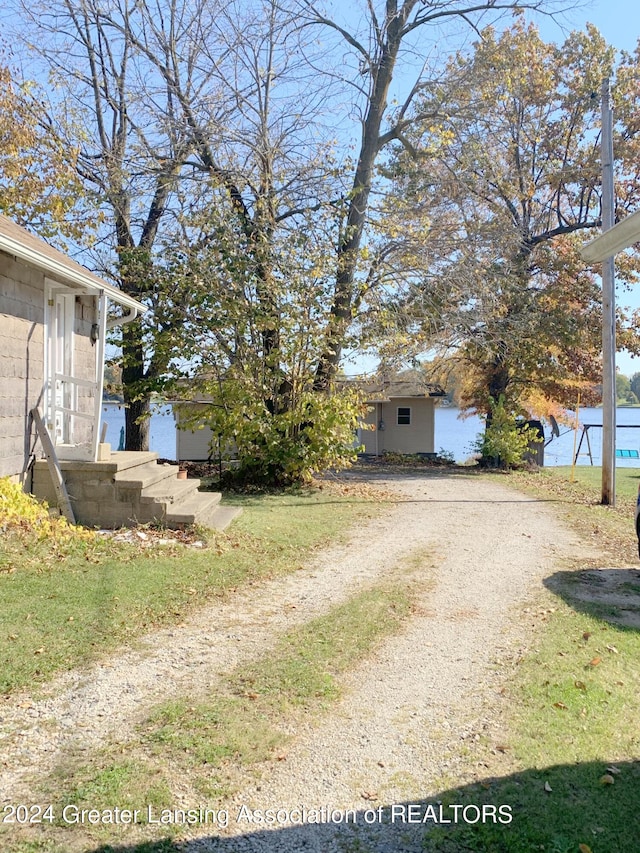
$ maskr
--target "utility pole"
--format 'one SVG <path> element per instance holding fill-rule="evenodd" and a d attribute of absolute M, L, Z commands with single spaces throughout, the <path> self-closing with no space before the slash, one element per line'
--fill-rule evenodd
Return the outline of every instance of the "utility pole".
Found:
<path fill-rule="evenodd" d="M 616 439 L 616 371 L 615 363 L 616 345 L 615 314 L 615 255 L 612 254 L 603 259 L 602 278 L 602 323 L 603 373 L 602 393 L 603 403 L 602 468 L 602 485 L 601 504 L 615 506 L 615 461 Z M 609 79 L 605 78 L 602 85 L 602 106 L 601 119 L 602 123 L 601 144 L 602 178 L 602 230 L 603 234 L 614 226 L 614 200 L 612 118 Z"/>

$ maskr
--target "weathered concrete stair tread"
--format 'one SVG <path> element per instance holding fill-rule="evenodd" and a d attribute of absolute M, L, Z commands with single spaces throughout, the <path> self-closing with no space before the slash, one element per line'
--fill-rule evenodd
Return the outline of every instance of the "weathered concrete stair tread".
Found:
<path fill-rule="evenodd" d="M 237 517 L 242 513 L 242 509 L 238 507 L 226 506 L 219 505 L 212 516 L 207 520 L 200 522 L 202 526 L 209 527 L 216 530 L 223 530 Z"/>
<path fill-rule="evenodd" d="M 175 475 L 170 479 L 164 479 L 142 489 L 140 497 L 141 503 L 151 503 L 156 501 L 165 503 L 178 503 L 187 499 L 195 492 L 197 492 L 200 480 L 194 479 L 178 480 Z"/>
<path fill-rule="evenodd" d="M 168 509 L 166 518 L 169 523 L 173 523 L 184 525 L 199 523 L 204 523 L 203 519 L 212 513 L 218 506 L 221 500 L 221 494 L 210 492 L 196 492 L 179 504 L 174 504 Z"/>
<path fill-rule="evenodd" d="M 117 472 L 114 476 L 114 482 L 118 485 L 119 489 L 146 489 L 154 484 L 170 478 L 176 480 L 178 469 L 178 465 L 160 464 L 154 461 L 143 464 L 135 468 L 129 468 Z"/>

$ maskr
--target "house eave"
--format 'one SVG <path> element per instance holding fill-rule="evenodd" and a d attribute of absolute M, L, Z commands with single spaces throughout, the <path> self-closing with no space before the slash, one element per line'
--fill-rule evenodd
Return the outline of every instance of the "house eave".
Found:
<path fill-rule="evenodd" d="M 132 314 L 139 315 L 146 312 L 147 307 L 69 259 L 47 246 L 48 251 L 46 253 L 37 247 L 39 239 L 25 231 L 33 245 L 27 245 L 19 237 L 5 233 L 0 227 L 0 251 L 41 270 L 46 274 L 63 284 L 96 296 L 104 292 L 108 299 L 126 309 Z"/>

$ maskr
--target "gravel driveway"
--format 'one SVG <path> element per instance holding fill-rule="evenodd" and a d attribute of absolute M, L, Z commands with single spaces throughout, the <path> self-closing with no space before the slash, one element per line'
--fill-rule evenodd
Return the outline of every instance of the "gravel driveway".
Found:
<path fill-rule="evenodd" d="M 360 526 L 346 544 L 323 551 L 304 569 L 233 596 L 228 602 L 199 613 L 184 625 L 155 633 L 138 646 L 88 671 L 65 674 L 50 685 L 44 698 L 32 703 L 22 697 L 1 706 L 3 764 L 0 779 L 0 799 L 14 802 L 28 798 L 31 782 L 51 770 L 66 751 L 126 739 L 126 733 L 168 690 L 179 693 L 210 684 L 242 662 L 260 655 L 281 632 L 316 615 L 374 581 L 409 566 L 407 581 L 418 593 L 418 607 L 400 634 L 384 642 L 371 658 L 348 674 L 343 698 L 328 715 L 299 726 L 285 760 L 268 765 L 261 779 L 248 775 L 241 795 L 225 806 L 229 825 L 205 825 L 185 839 L 187 851 L 373 851 L 385 853 L 421 850 L 422 827 L 408 822 L 408 804 L 436 803 L 438 792 L 482 775 L 477 766 L 467 765 L 460 744 L 481 736 L 500 740 L 500 687 L 526 642 L 525 603 L 540 592 L 542 579 L 562 567 L 563 559 L 586 555 L 576 536 L 555 519 L 554 502 L 539 502 L 505 487 L 501 478 L 428 471 L 424 474 L 372 476 L 382 489 L 393 490 L 399 498 L 383 515 Z M 271 825 L 255 822 L 270 809 L 279 810 Z M 200 806 L 185 799 L 176 808 Z"/>

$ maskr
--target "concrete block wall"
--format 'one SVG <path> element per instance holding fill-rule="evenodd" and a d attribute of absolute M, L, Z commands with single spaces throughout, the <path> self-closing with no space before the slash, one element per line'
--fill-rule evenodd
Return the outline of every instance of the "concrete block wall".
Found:
<path fill-rule="evenodd" d="M 26 469 L 30 454 L 35 444 L 35 432 L 30 425 L 30 412 L 33 407 L 43 404 L 42 396 L 44 381 L 44 299 L 45 277 L 43 273 L 20 262 L 0 251 L 0 476 L 21 476 Z M 95 352 L 89 338 L 91 324 L 96 320 L 96 300 L 90 296 L 76 297 L 76 324 L 74 338 L 76 373 L 80 377 L 93 380 L 95 376 Z M 89 389 L 81 389 L 79 396 L 79 411 L 93 413 L 95 400 L 93 392 Z M 91 422 L 76 418 L 78 429 L 77 441 L 90 441 L 92 432 Z"/>
<path fill-rule="evenodd" d="M 0 319 L 0 476 L 18 476 L 25 470 L 35 438 L 30 426 L 30 409 L 42 402 L 44 349 L 42 324 L 6 314 L 2 312 Z"/>
<path fill-rule="evenodd" d="M 146 523 L 155 520 L 162 521 L 163 515 L 162 505 L 143 500 L 143 486 L 118 482 L 116 475 L 119 467 L 117 462 L 89 463 L 68 461 L 60 463 L 66 487 L 77 523 L 90 527 L 117 528 L 135 523 Z M 33 472 L 32 492 L 41 500 L 46 500 L 50 506 L 57 506 L 57 500 L 49 468 L 45 460 L 37 460 Z M 160 477 L 165 477 L 172 483 L 176 480 L 177 466 L 156 466 L 155 458 L 150 462 L 144 460 L 156 454 L 140 453 L 142 470 L 157 468 Z M 197 481 L 190 481 L 195 489 Z"/>

